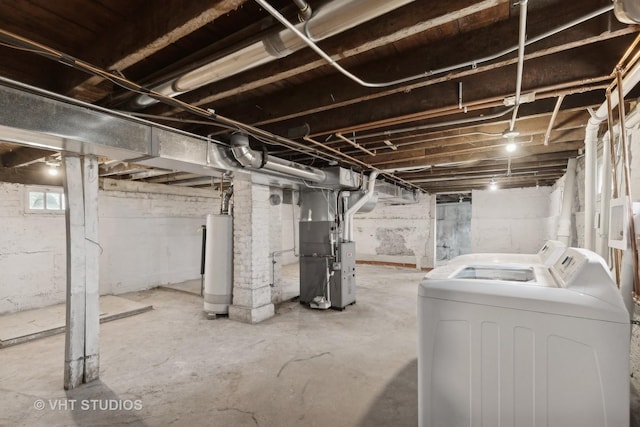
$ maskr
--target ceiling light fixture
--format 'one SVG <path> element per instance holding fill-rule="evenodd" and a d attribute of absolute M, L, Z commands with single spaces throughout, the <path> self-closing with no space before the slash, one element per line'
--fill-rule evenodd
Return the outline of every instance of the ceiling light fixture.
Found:
<path fill-rule="evenodd" d="M 61 165 L 61 160 L 54 157 L 50 157 L 45 160 L 45 164 L 48 166 L 47 171 L 48 175 L 53 176 L 58 176 L 59 174 L 59 169 Z"/>
<path fill-rule="evenodd" d="M 391 148 L 394 151 L 396 151 L 398 147 L 395 145 L 389 140 L 383 140 L 384 144 Z"/>
<path fill-rule="evenodd" d="M 497 184 L 494 178 L 492 178 L 489 185 L 489 190 L 494 191 L 498 189 Z"/>
<path fill-rule="evenodd" d="M 512 153 L 517 150 L 517 144 L 514 142 L 512 141 L 507 144 L 506 144 L 505 148 L 507 152 Z"/>
<path fill-rule="evenodd" d="M 511 139 L 519 136 L 520 134 L 520 132 L 515 129 L 516 128 L 512 129 L 508 128 L 503 131 L 502 135 L 504 138 Z"/>

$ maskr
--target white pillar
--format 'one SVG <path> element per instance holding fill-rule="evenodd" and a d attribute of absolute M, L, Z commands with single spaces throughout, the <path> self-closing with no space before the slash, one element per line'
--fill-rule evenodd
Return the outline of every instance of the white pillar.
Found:
<path fill-rule="evenodd" d="M 247 323 L 257 323 L 274 316 L 274 307 L 271 297 L 271 261 L 269 249 L 269 187 L 253 183 L 250 175 L 238 174 L 234 179 L 234 249 L 233 303 L 229 308 L 229 318 L 235 320 Z"/>
<path fill-rule="evenodd" d="M 98 167 L 96 158 L 91 156 L 81 158 L 76 156 L 70 157 L 64 156 L 65 176 L 64 182 L 66 206 L 67 272 L 66 321 L 64 380 L 64 389 L 71 389 L 98 378 L 99 369 L 99 257 L 97 201 L 98 187 Z"/>
<path fill-rule="evenodd" d="M 429 245 L 431 249 L 429 255 L 429 264 L 425 267 L 430 267 L 435 268 L 437 265 L 437 211 L 436 194 L 432 195 L 429 195 L 429 234 L 428 239 Z M 427 196 L 421 195 L 422 198 Z"/>
<path fill-rule="evenodd" d="M 597 253 L 601 256 L 608 262 L 609 260 L 609 248 L 608 244 L 609 236 L 610 210 L 610 204 L 612 185 L 612 169 L 610 145 L 610 135 L 608 132 L 603 138 L 602 186 L 601 193 L 599 235 L 600 239 L 598 243 Z"/>
<path fill-rule="evenodd" d="M 559 221 L 558 223 L 557 238 L 567 246 L 571 246 L 571 218 L 574 201 L 574 192 L 577 160 L 573 158 L 568 160 L 567 168 L 565 176 L 562 205 Z"/>
<path fill-rule="evenodd" d="M 596 193 L 596 176 L 597 154 L 597 135 L 598 127 L 594 127 L 588 126 L 586 130 L 585 145 L 585 168 L 584 225 L 584 248 L 591 250 L 595 250 L 595 229 L 594 229 L 596 205 L 595 201 Z"/>

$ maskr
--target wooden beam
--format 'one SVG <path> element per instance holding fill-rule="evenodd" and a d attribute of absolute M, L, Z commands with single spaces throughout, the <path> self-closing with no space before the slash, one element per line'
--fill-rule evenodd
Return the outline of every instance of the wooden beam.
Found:
<path fill-rule="evenodd" d="M 462 78 L 515 64 L 517 59 L 512 55 L 495 62 L 481 65 L 474 69 L 469 67 L 443 75 L 426 78 L 415 82 L 381 89 L 364 88 L 350 82 L 344 77 L 335 73 L 303 84 L 304 89 L 296 90 L 289 87 L 276 96 L 272 94 L 248 100 L 240 105 L 231 98 L 224 102 L 221 91 L 215 87 L 207 89 L 219 99 L 212 99 L 201 93 L 202 103 L 217 101 L 216 110 L 231 117 L 260 125 L 291 119 L 382 98 L 399 93 L 407 93 L 426 86 Z M 371 81 L 387 81 L 416 74 L 422 70 L 426 71 L 461 62 L 470 61 L 479 57 L 479 52 L 494 52 L 514 44 L 517 39 L 517 17 L 510 21 L 502 21 L 491 27 L 460 35 L 444 42 L 439 41 L 396 56 L 376 60 L 352 69 L 356 75 L 365 76 Z M 526 55 L 527 60 L 634 33 L 637 29 L 619 24 L 612 28 L 608 28 L 597 21 L 591 23 L 585 29 L 584 25 L 562 32 L 548 40 L 537 43 L 527 48 Z M 530 34 L 537 34 L 567 21 L 567 16 L 580 16 L 593 8 L 585 4 L 566 4 L 567 15 L 555 12 L 550 15 L 546 9 L 533 15 L 533 28 L 528 27 Z M 186 98 L 199 103 L 198 95 L 194 93 Z M 244 88 L 246 84 L 237 84 Z"/>
<path fill-rule="evenodd" d="M 0 158 L 0 165 L 7 168 L 25 166 L 38 161 L 46 157 L 55 153 L 54 151 L 30 147 L 20 147 L 4 154 Z"/>
<path fill-rule="evenodd" d="M 119 175 L 123 175 L 146 171 L 153 169 L 149 166 L 134 164 L 135 163 L 120 162 L 122 163 L 106 164 L 101 164 L 99 168 L 101 177 L 108 176 Z"/>
<path fill-rule="evenodd" d="M 306 122 L 309 126 L 313 135 L 326 135 L 341 131 L 347 133 L 359 125 L 380 122 L 400 116 L 415 114 L 426 110 L 450 108 L 457 105 L 457 85 L 450 83 L 430 86 L 414 90 L 409 94 L 401 93 L 385 97 L 382 103 L 378 101 L 362 102 L 355 106 L 340 108 L 281 122 L 264 128 L 278 134 L 286 134 L 289 129 Z M 592 47 L 588 46 L 584 49 L 578 48 L 571 51 L 539 58 L 526 62 L 523 80 L 523 89 L 525 93 L 540 88 L 562 83 L 575 82 L 578 87 L 581 81 L 608 74 L 613 64 L 594 61 L 584 62 L 584 56 Z M 514 94 L 514 78 L 504 78 L 516 74 L 516 67 L 513 65 L 502 69 L 475 75 L 471 78 L 462 79 L 465 99 L 469 102 L 495 98 L 504 99 Z M 603 43 L 602 49 L 617 50 L 615 44 Z M 572 64 L 583 64 L 579 67 Z"/>
<path fill-rule="evenodd" d="M 507 161 L 502 161 L 500 165 L 479 167 L 453 168 L 446 170 L 435 171 L 431 174 L 423 173 L 418 176 L 409 176 L 399 173 L 395 174 L 403 179 L 413 183 L 424 182 L 428 182 L 442 178 L 447 178 L 451 177 L 457 179 L 461 179 L 470 176 L 481 174 L 500 174 L 505 172 L 507 168 Z M 511 170 L 514 172 L 562 170 L 566 169 L 566 160 L 553 163 L 548 163 L 534 162 L 530 164 L 511 164 Z"/>
<path fill-rule="evenodd" d="M 65 172 L 64 185 L 66 204 L 67 279 L 64 382 L 64 389 L 73 389 L 81 384 L 97 379 L 99 371 L 99 275 L 98 271 L 100 248 L 98 238 L 98 165 L 95 157 L 64 156 L 63 161 Z"/>
<path fill-rule="evenodd" d="M 117 50 L 112 37 L 101 37 L 93 43 L 87 51 L 77 55 L 84 60 L 107 69 L 123 71 L 176 42 L 219 17 L 232 11 L 243 4 L 246 0 L 194 0 L 186 2 L 182 0 L 164 0 L 160 2 L 153 2 L 151 7 L 146 7 L 137 15 L 135 20 L 123 20 L 123 25 L 119 28 L 110 29 L 110 33 L 117 36 Z M 103 80 L 98 77 L 85 77 L 80 80 L 66 81 L 63 91 L 70 96 L 90 102 L 98 100 L 102 94 L 94 89 Z"/>
<path fill-rule="evenodd" d="M 18 183 L 28 185 L 63 186 L 63 173 L 53 177 L 47 173 L 45 164 L 41 163 L 42 164 L 33 164 L 28 166 L 16 168 L 0 168 L 0 182 L 5 182 Z"/>
<path fill-rule="evenodd" d="M 454 153 L 443 153 L 427 156 L 427 155 L 416 158 L 409 158 L 391 163 L 387 163 L 383 165 L 377 165 L 382 169 L 392 169 L 408 167 L 424 167 L 433 165 L 454 163 L 475 161 L 481 158 L 500 158 L 506 160 L 508 156 L 502 146 L 501 147 L 486 148 L 480 155 L 476 152 L 469 152 L 460 154 Z M 574 153 L 571 157 L 577 156 L 577 150 L 584 147 L 584 141 L 576 141 L 572 142 L 558 143 L 547 146 L 540 144 L 522 148 L 518 153 L 518 157 L 523 157 L 540 154 L 564 151 L 569 151 Z"/>
<path fill-rule="evenodd" d="M 322 47 L 337 60 L 343 60 L 393 43 L 426 31 L 452 25 L 459 20 L 487 9 L 493 9 L 493 20 L 507 19 L 509 12 L 508 2 L 503 0 L 450 0 L 446 2 L 430 2 L 416 1 L 372 21 L 363 26 L 345 32 L 338 37 L 334 37 L 322 42 Z M 251 71 L 249 80 L 246 73 L 227 79 L 183 96 L 186 101 L 196 105 L 207 105 L 226 98 L 233 98 L 262 87 L 298 76 L 302 74 L 327 65 L 324 60 L 308 50 L 302 50 L 286 58 Z M 455 24 L 453 28 L 459 28 Z"/>

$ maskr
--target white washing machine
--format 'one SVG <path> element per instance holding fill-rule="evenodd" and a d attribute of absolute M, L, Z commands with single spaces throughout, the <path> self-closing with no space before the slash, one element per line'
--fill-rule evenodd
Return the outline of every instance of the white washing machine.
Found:
<path fill-rule="evenodd" d="M 560 257 L 566 249 L 566 245 L 560 241 L 554 240 L 549 240 L 544 244 L 536 254 L 523 254 L 501 253 L 478 253 L 461 255 L 450 260 L 448 264 L 453 264 L 477 262 L 488 263 L 498 263 L 496 264 L 509 263 L 542 264 L 551 267 Z"/>
<path fill-rule="evenodd" d="M 560 241 L 552 240 L 548 240 L 536 254 L 483 253 L 467 254 L 458 256 L 452 259 L 446 264 L 431 271 L 426 277 L 431 278 L 449 278 L 464 265 L 502 265 L 500 266 L 510 265 L 512 270 L 520 266 L 524 266 L 535 268 L 537 276 L 541 277 L 548 273 L 548 267 L 551 267 L 562 255 L 566 249 L 566 245 Z"/>
<path fill-rule="evenodd" d="M 597 427 L 629 425 L 629 318 L 621 297 L 602 258 L 584 249 L 568 248 L 551 269 L 539 264 L 460 264 L 447 270 L 435 269 L 420 283 L 418 309 L 419 331 L 418 386 L 419 390 L 419 426 L 424 427 L 490 426 L 513 427 L 527 426 L 536 427 Z"/>

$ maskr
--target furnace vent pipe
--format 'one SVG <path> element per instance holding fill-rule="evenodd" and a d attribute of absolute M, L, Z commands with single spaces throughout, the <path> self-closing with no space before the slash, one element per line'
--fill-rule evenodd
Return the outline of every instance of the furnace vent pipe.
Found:
<path fill-rule="evenodd" d="M 564 186 L 562 205 L 560 217 L 558 225 L 557 236 L 559 240 L 567 246 L 571 246 L 571 219 L 573 203 L 577 160 L 574 158 L 568 160 Z"/>
<path fill-rule="evenodd" d="M 597 246 L 597 253 L 608 262 L 609 260 L 609 234 L 610 212 L 610 207 L 612 183 L 612 164 L 610 144 L 610 140 L 615 138 L 608 131 L 603 137 L 603 151 L 602 174 L 602 183 L 600 205 L 600 215 L 599 234 L 600 240 Z"/>
<path fill-rule="evenodd" d="M 282 159 L 264 153 L 258 152 L 250 148 L 248 135 L 236 133 L 231 136 L 231 150 L 234 157 L 243 167 L 251 169 L 262 169 L 305 180 L 318 183 L 324 182 L 326 178 L 326 174 L 322 170 Z"/>
<path fill-rule="evenodd" d="M 585 193 L 584 198 L 585 208 L 584 231 L 584 247 L 595 252 L 595 228 L 594 230 L 596 205 L 595 201 L 596 195 L 597 142 L 597 135 L 600 122 L 594 126 L 587 126 L 585 133 L 585 154 L 584 158 L 585 178 Z"/>
<path fill-rule="evenodd" d="M 591 250 L 595 250 L 595 232 L 594 228 L 595 218 L 595 210 L 596 181 L 595 177 L 596 161 L 596 154 L 597 135 L 600 124 L 608 118 L 608 112 L 607 103 L 605 100 L 592 115 L 587 124 L 585 131 L 585 226 L 585 235 L 584 248 Z M 624 95 L 628 94 L 640 81 L 640 61 L 627 73 L 622 82 L 622 91 Z M 613 91 L 611 97 L 611 109 L 615 108 L 620 102 L 618 91 Z"/>
<path fill-rule="evenodd" d="M 194 90 L 205 85 L 218 81 L 289 55 L 307 46 L 298 36 L 288 29 L 268 34 L 264 39 L 239 49 L 225 56 L 212 61 L 160 85 L 156 86 L 153 90 L 170 97 Z M 415 0 L 334 0 L 319 8 L 307 22 L 298 24 L 296 28 L 300 30 L 306 27 L 315 40 L 323 40 L 364 23 L 414 1 Z M 143 107 L 155 104 L 156 100 L 146 95 L 142 95 L 136 98 L 136 106 Z M 294 2 L 298 5 L 307 2 Z"/>
<path fill-rule="evenodd" d="M 343 232 L 343 236 L 344 240 L 349 242 L 353 241 L 353 218 L 360 208 L 366 204 L 370 200 L 374 193 L 375 182 L 378 172 L 373 170 L 369 176 L 368 181 L 368 185 L 367 190 L 363 196 L 355 203 L 349 208 L 345 214 L 345 219 Z"/>

